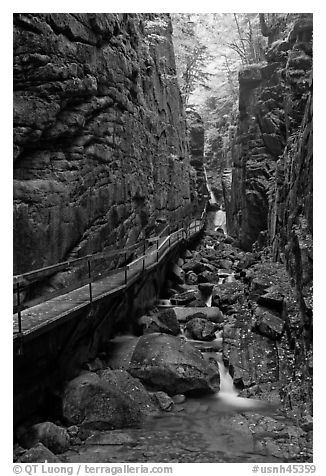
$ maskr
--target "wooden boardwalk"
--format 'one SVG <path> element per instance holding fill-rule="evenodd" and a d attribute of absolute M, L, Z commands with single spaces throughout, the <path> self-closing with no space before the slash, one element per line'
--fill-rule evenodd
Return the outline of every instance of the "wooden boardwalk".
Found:
<path fill-rule="evenodd" d="M 19 328 L 19 317 L 17 312 L 13 317 L 13 331 L 14 339 L 25 337 L 32 334 L 38 334 L 56 324 L 59 319 L 67 319 L 75 314 L 74 312 L 90 304 L 90 298 L 94 302 L 108 295 L 120 292 L 127 288 L 137 281 L 144 271 L 154 268 L 164 257 L 173 248 L 183 240 L 188 239 L 198 233 L 203 227 L 203 214 L 201 220 L 196 220 L 191 223 L 187 229 L 180 229 L 169 235 L 157 239 L 153 245 L 149 246 L 144 254 L 136 259 L 126 266 L 114 270 L 105 277 L 94 280 L 89 280 L 89 283 L 66 293 L 63 288 L 60 295 L 39 304 L 21 310 L 20 315 L 20 322 L 21 328 Z"/>

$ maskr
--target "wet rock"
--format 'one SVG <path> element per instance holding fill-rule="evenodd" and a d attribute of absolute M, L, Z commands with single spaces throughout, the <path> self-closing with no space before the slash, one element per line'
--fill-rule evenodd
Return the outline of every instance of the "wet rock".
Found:
<path fill-rule="evenodd" d="M 133 401 L 135 408 L 140 409 L 143 414 L 150 414 L 155 412 L 155 408 L 152 402 L 152 400 L 149 394 L 141 382 L 137 379 L 131 376 L 127 371 L 123 370 L 114 370 L 106 369 L 99 373 L 101 380 L 105 381 L 111 388 L 115 389 L 123 394 L 127 395 Z"/>
<path fill-rule="evenodd" d="M 245 253 L 244 255 L 239 261 L 237 265 L 237 269 L 240 270 L 246 269 L 248 268 L 257 262 L 257 260 L 256 256 L 252 253 Z"/>
<path fill-rule="evenodd" d="M 166 393 L 162 391 L 152 393 L 152 397 L 154 401 L 159 407 L 161 410 L 166 411 L 171 411 L 173 408 L 174 404 L 174 400 Z"/>
<path fill-rule="evenodd" d="M 223 341 L 221 337 L 210 341 L 203 341 L 187 338 L 187 341 L 198 350 L 203 353 L 221 352 L 223 348 Z"/>
<path fill-rule="evenodd" d="M 281 384 L 277 382 L 268 382 L 266 383 L 262 383 L 255 385 L 249 386 L 251 387 L 246 388 L 241 391 L 241 396 L 248 398 L 258 398 L 267 402 L 269 402 L 273 405 L 275 409 L 280 407 L 281 403 L 280 390 Z"/>
<path fill-rule="evenodd" d="M 212 305 L 217 306 L 224 312 L 228 312 L 232 307 L 233 304 L 238 302 L 240 303 L 244 301 L 245 297 L 244 291 L 245 289 L 244 285 L 241 282 L 235 281 L 233 282 L 227 282 L 220 285 L 214 289 L 212 300 Z"/>
<path fill-rule="evenodd" d="M 214 273 L 216 272 L 217 268 L 217 266 L 216 265 L 209 262 L 204 258 L 201 260 L 205 263 L 204 264 L 205 271 L 210 271 Z"/>
<path fill-rule="evenodd" d="M 304 416 L 302 421 L 300 424 L 301 427 L 304 431 L 308 432 L 313 430 L 313 419 L 311 415 L 308 415 Z"/>
<path fill-rule="evenodd" d="M 67 431 L 68 433 L 71 438 L 74 437 L 76 437 L 78 433 L 79 429 L 77 425 L 73 425 L 69 427 L 68 426 Z"/>
<path fill-rule="evenodd" d="M 190 290 L 176 295 L 171 298 L 171 303 L 174 305 L 185 305 L 197 298 L 198 292 L 195 290 Z"/>
<path fill-rule="evenodd" d="M 138 323 L 143 329 L 143 333 L 146 334 L 158 332 L 161 332 L 174 335 L 178 335 L 180 331 L 180 326 L 175 314 L 173 308 L 169 308 L 163 310 L 158 313 L 154 313 L 151 315 L 142 316 L 138 321 Z"/>
<path fill-rule="evenodd" d="M 219 325 L 211 322 L 204 318 L 195 317 L 188 321 L 185 328 L 187 332 L 187 336 L 197 340 L 208 341 L 214 340 L 216 338 L 215 333 L 218 329 Z"/>
<path fill-rule="evenodd" d="M 140 421 L 142 414 L 140 410 L 129 396 L 94 373 L 86 373 L 72 380 L 67 384 L 64 392 L 62 406 L 63 416 L 69 425 L 81 425 L 86 429 L 113 429 L 131 426 L 135 423 Z"/>
<path fill-rule="evenodd" d="M 188 261 L 183 265 L 183 269 L 186 273 L 190 271 L 194 272 L 194 273 L 198 274 L 204 271 L 205 269 L 205 264 L 200 261 L 193 259 L 189 261 Z"/>
<path fill-rule="evenodd" d="M 190 285 L 197 284 L 198 282 L 198 278 L 197 274 L 192 271 L 190 271 L 186 273 L 186 275 L 185 280 L 186 284 Z"/>
<path fill-rule="evenodd" d="M 95 372 L 103 368 L 103 362 L 98 358 L 97 358 L 89 362 L 87 362 L 84 366 L 84 367 L 87 371 L 94 372 Z"/>
<path fill-rule="evenodd" d="M 183 264 L 184 266 L 184 261 L 183 259 L 179 257 L 176 264 L 180 267 L 182 268 Z"/>
<path fill-rule="evenodd" d="M 174 309 L 179 322 L 187 322 L 192 319 L 197 317 L 202 318 L 215 323 L 223 323 L 224 319 L 222 312 L 218 308 L 210 307 L 197 307 L 189 308 L 175 307 Z"/>
<path fill-rule="evenodd" d="M 55 455 L 47 448 L 41 443 L 37 443 L 35 446 L 25 451 L 23 455 L 18 459 L 18 462 L 23 463 L 61 463 L 61 460 Z"/>
<path fill-rule="evenodd" d="M 110 341 L 107 350 L 107 365 L 114 369 L 128 369 L 129 363 L 132 355 L 137 344 L 139 340 L 139 337 L 129 336 L 123 336 L 114 338 Z"/>
<path fill-rule="evenodd" d="M 158 390 L 162 390 L 171 395 L 182 393 L 201 391 L 202 392 L 214 392 L 218 390 L 219 386 L 219 374 L 205 362 L 200 352 L 195 349 L 181 338 L 160 334 L 151 334 L 140 338 L 131 359 L 129 367 L 129 372 L 146 384 Z"/>
<path fill-rule="evenodd" d="M 198 283 L 211 283 L 215 281 L 216 279 L 216 277 L 214 273 L 206 270 L 198 274 Z"/>
<path fill-rule="evenodd" d="M 212 294 L 214 288 L 214 284 L 210 283 L 200 283 L 198 286 L 199 291 L 205 296 L 210 296 L 208 295 Z"/>
<path fill-rule="evenodd" d="M 184 253 L 184 259 L 192 259 L 193 257 L 193 253 L 189 250 L 187 249 Z"/>
<path fill-rule="evenodd" d="M 257 300 L 258 304 L 275 311 L 282 313 L 284 305 L 284 295 L 278 288 L 274 289 L 276 288 L 272 286 L 268 288 L 268 292 L 260 296 Z"/>
<path fill-rule="evenodd" d="M 185 402 L 186 400 L 186 396 L 182 394 L 177 394 L 172 397 L 173 402 L 176 404 L 180 404 Z"/>
<path fill-rule="evenodd" d="M 227 244 L 234 244 L 235 240 L 230 236 L 228 235 L 224 237 L 220 240 Z"/>
<path fill-rule="evenodd" d="M 270 288 L 275 293 L 278 289 L 283 295 L 292 294 L 288 276 L 284 265 L 277 263 L 263 262 L 265 263 L 258 263 L 251 267 L 247 274 L 250 281 L 250 299 L 257 300 L 261 296 L 269 292 Z"/>
<path fill-rule="evenodd" d="M 299 426 L 289 425 L 285 426 L 284 423 L 277 420 L 271 417 L 263 416 L 265 417 L 260 417 L 253 428 L 253 433 L 256 440 L 256 449 L 263 452 L 268 455 L 274 456 L 286 461 L 306 461 L 306 446 L 305 433 Z"/>
<path fill-rule="evenodd" d="M 265 336 L 256 334 L 250 331 L 251 314 L 248 311 L 243 317 L 243 321 L 229 325 L 224 325 L 223 334 L 223 354 L 229 362 L 229 367 L 230 373 L 233 378 L 235 385 L 241 388 L 248 387 L 258 384 L 278 381 L 279 374 L 278 353 L 275 342 Z"/>
<path fill-rule="evenodd" d="M 272 339 L 278 339 L 282 336 L 284 329 L 285 323 L 280 317 L 280 316 L 267 309 L 260 306 L 257 306 L 254 311 L 254 317 L 255 321 L 253 326 L 253 330 Z"/>
<path fill-rule="evenodd" d="M 230 270 L 232 266 L 233 262 L 231 260 L 225 259 L 221 259 L 223 260 L 219 260 L 219 267 L 223 269 Z"/>
<path fill-rule="evenodd" d="M 66 429 L 62 427 L 58 426 L 51 422 L 48 421 L 36 424 L 29 428 L 26 433 L 25 432 L 20 440 L 21 445 L 26 448 L 30 448 L 34 447 L 37 443 L 41 443 L 48 448 L 51 452 L 55 454 L 62 453 L 69 448 L 70 441 L 70 437 Z"/>
<path fill-rule="evenodd" d="M 161 323 L 162 323 L 167 327 L 168 327 L 171 332 L 171 334 L 176 335 L 180 332 L 180 326 L 175 312 L 173 308 L 169 309 L 163 310 L 159 312 L 158 317 Z"/>
<path fill-rule="evenodd" d="M 13 462 L 17 462 L 22 455 L 27 451 L 19 445 L 20 444 L 16 444 L 18 443 L 14 444 L 13 453 Z"/>

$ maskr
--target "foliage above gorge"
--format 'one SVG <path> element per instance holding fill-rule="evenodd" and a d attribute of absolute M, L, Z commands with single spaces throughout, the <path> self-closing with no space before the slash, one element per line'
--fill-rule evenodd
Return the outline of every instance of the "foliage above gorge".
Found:
<path fill-rule="evenodd" d="M 206 133 L 206 146 L 210 149 L 217 143 L 221 143 L 220 134 L 227 135 L 229 126 L 234 120 L 237 111 L 238 91 L 238 70 L 243 66 L 259 62 L 264 60 L 264 52 L 267 42 L 261 32 L 261 19 L 258 13 L 213 13 L 209 14 L 191 13 L 172 14 L 174 44 L 179 84 L 185 105 L 196 109 L 204 120 Z"/>

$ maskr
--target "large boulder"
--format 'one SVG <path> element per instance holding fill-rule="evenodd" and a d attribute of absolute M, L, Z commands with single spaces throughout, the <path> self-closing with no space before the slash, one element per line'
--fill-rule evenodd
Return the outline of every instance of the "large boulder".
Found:
<path fill-rule="evenodd" d="M 198 291 L 196 290 L 189 290 L 182 293 L 176 295 L 171 298 L 170 300 L 173 305 L 185 305 L 196 299 L 198 296 Z"/>
<path fill-rule="evenodd" d="M 70 437 L 66 429 L 55 424 L 49 421 L 36 424 L 31 427 L 24 433 L 20 439 L 20 442 L 23 447 L 28 449 L 34 447 L 37 443 L 41 443 L 45 446 L 52 452 L 56 454 L 58 453 L 62 453 L 69 448 L 70 441 Z"/>
<path fill-rule="evenodd" d="M 210 341 L 214 340 L 216 336 L 215 333 L 219 328 L 219 325 L 213 323 L 209 321 L 204 318 L 196 317 L 198 318 L 193 318 L 187 322 L 186 326 L 187 336 L 197 340 Z"/>
<path fill-rule="evenodd" d="M 223 315 L 220 309 L 213 307 L 190 307 L 192 308 L 184 307 L 186 308 L 180 307 L 175 307 L 174 310 L 176 314 L 177 318 L 179 322 L 187 322 L 195 317 L 199 317 L 215 323 L 223 323 L 224 319 Z"/>
<path fill-rule="evenodd" d="M 125 370 L 116 370 L 106 369 L 99 373 L 101 379 L 108 383 L 111 388 L 115 388 L 117 391 L 129 396 L 134 403 L 135 407 L 139 408 L 143 414 L 150 414 L 156 411 L 156 407 L 154 405 L 151 397 L 140 380 L 133 377 Z"/>
<path fill-rule="evenodd" d="M 232 267 L 233 262 L 229 259 L 220 259 L 218 265 L 219 263 L 219 268 L 225 269 L 226 270 L 230 270 Z"/>
<path fill-rule="evenodd" d="M 214 368 L 209 365 L 203 358 L 201 353 L 183 339 L 165 334 L 149 334 L 139 338 L 129 362 L 128 368 L 128 372 L 135 377 L 140 379 L 143 383 L 149 386 L 154 390 L 161 390 L 166 392 L 172 396 L 178 393 L 205 392 L 216 392 L 219 388 L 219 375 Z"/>
<path fill-rule="evenodd" d="M 205 270 L 199 274 L 198 275 L 198 283 L 214 283 L 216 280 L 216 274 L 211 271 Z"/>
<path fill-rule="evenodd" d="M 291 288 L 285 266 L 283 264 L 277 263 L 263 262 L 265 263 L 258 263 L 252 266 L 248 271 L 247 276 L 250 282 L 250 299 L 258 301 L 261 296 L 271 291 L 275 294 L 278 290 L 280 295 L 284 295 L 291 294 Z"/>
<path fill-rule="evenodd" d="M 205 269 L 205 264 L 195 259 L 194 259 L 187 261 L 182 267 L 185 273 L 186 272 L 193 271 L 194 273 L 198 274 L 204 271 Z"/>
<path fill-rule="evenodd" d="M 283 313 L 285 306 L 285 302 L 284 295 L 282 292 L 282 290 L 275 286 L 270 286 L 272 287 L 267 288 L 267 292 L 259 297 L 257 300 L 257 303 L 262 306 L 278 312 L 281 314 Z"/>
<path fill-rule="evenodd" d="M 227 282 L 220 285 L 214 289 L 212 301 L 212 305 L 217 306 L 224 312 L 228 312 L 232 311 L 232 305 L 238 302 L 243 302 L 244 298 L 244 286 L 242 283 L 235 281 L 231 282 Z"/>
<path fill-rule="evenodd" d="M 160 409 L 164 411 L 170 411 L 173 409 L 174 403 L 173 399 L 167 394 L 163 391 L 153 392 L 152 397 L 153 401 L 157 404 Z"/>
<path fill-rule="evenodd" d="M 198 286 L 199 291 L 203 294 L 202 295 L 206 296 L 210 295 L 213 291 L 214 287 L 214 284 L 212 283 L 200 283 Z"/>
<path fill-rule="evenodd" d="M 85 373 L 68 382 L 63 395 L 62 408 L 63 416 L 68 424 L 73 425 L 80 425 L 87 430 L 89 428 L 102 430 L 120 428 L 131 426 L 141 420 L 142 413 L 130 396 L 114 385 L 94 373 Z"/>
<path fill-rule="evenodd" d="M 193 254 L 190 250 L 186 249 L 184 253 L 183 259 L 184 258 L 185 259 L 192 259 L 193 255 Z"/>
<path fill-rule="evenodd" d="M 160 332 L 174 335 L 178 335 L 180 331 L 180 326 L 173 308 L 169 308 L 162 310 L 158 313 L 154 313 L 151 315 L 142 316 L 138 321 L 138 323 L 143 329 L 143 334 L 155 333 Z"/>
<path fill-rule="evenodd" d="M 128 370 L 131 358 L 136 347 L 140 337 L 128 336 L 121 336 L 121 338 L 115 338 L 110 341 L 107 350 L 107 365 L 112 369 L 123 369 Z"/>
<path fill-rule="evenodd" d="M 41 443 L 37 443 L 35 446 L 29 449 L 25 452 L 23 454 L 18 460 L 18 462 L 23 463 L 61 463 L 61 460 L 55 455 L 46 447 Z"/>
<path fill-rule="evenodd" d="M 236 266 L 238 270 L 242 270 L 248 268 L 257 262 L 257 258 L 253 253 L 247 252 L 248 253 L 243 253 L 243 254 L 240 259 Z"/>
<path fill-rule="evenodd" d="M 185 281 L 187 285 L 190 285 L 197 284 L 198 280 L 198 278 L 197 274 L 193 271 L 188 271 L 186 274 Z"/>
<path fill-rule="evenodd" d="M 285 323 L 278 314 L 268 309 L 261 306 L 257 306 L 254 311 L 254 316 L 255 320 L 253 330 L 272 339 L 277 339 L 281 337 L 284 331 Z"/>

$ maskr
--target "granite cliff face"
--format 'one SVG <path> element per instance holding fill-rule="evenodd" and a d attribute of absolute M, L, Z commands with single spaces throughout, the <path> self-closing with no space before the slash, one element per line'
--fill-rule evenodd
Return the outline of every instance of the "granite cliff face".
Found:
<path fill-rule="evenodd" d="M 130 245 L 155 232 L 158 224 L 168 220 L 172 224 L 191 214 L 189 167 L 184 114 L 176 76 L 174 54 L 171 36 L 172 29 L 169 16 L 164 14 L 14 14 L 14 274 L 20 273 L 90 253 Z"/>
<path fill-rule="evenodd" d="M 285 263 L 297 292 L 297 298 L 300 305 L 302 327 L 308 343 L 311 341 L 312 313 L 312 141 L 312 14 L 290 14 L 263 32 L 269 39 L 269 48 L 266 54 L 267 63 L 247 66 L 239 74 L 239 113 L 238 126 L 233 149 L 233 162 L 232 185 L 226 185 L 225 190 L 229 233 L 238 239 L 239 245 L 246 250 L 250 250 L 253 244 L 256 249 L 269 246 L 274 260 Z"/>
<path fill-rule="evenodd" d="M 259 238 L 260 233 L 266 231 L 270 226 L 268 219 L 270 204 L 273 200 L 270 191 L 273 187 L 277 164 L 284 162 L 283 153 L 292 135 L 298 133 L 309 91 L 309 78 L 312 66 L 312 14 L 290 14 L 287 22 L 279 24 L 278 40 L 272 42 L 266 55 L 267 63 L 246 66 L 239 74 L 239 115 L 237 132 L 233 149 L 232 205 L 228 208 L 229 232 L 238 238 L 240 246 L 247 250 L 251 249 L 252 244 Z M 276 26 L 270 29 L 274 39 L 276 32 Z"/>
<path fill-rule="evenodd" d="M 208 198 L 209 198 L 209 192 L 207 188 L 207 184 L 205 172 L 204 159 L 204 154 L 205 134 L 203 121 L 200 115 L 189 107 L 186 112 L 189 147 L 190 164 L 191 184 L 191 199 L 194 210 L 200 211 L 204 208 Z"/>

